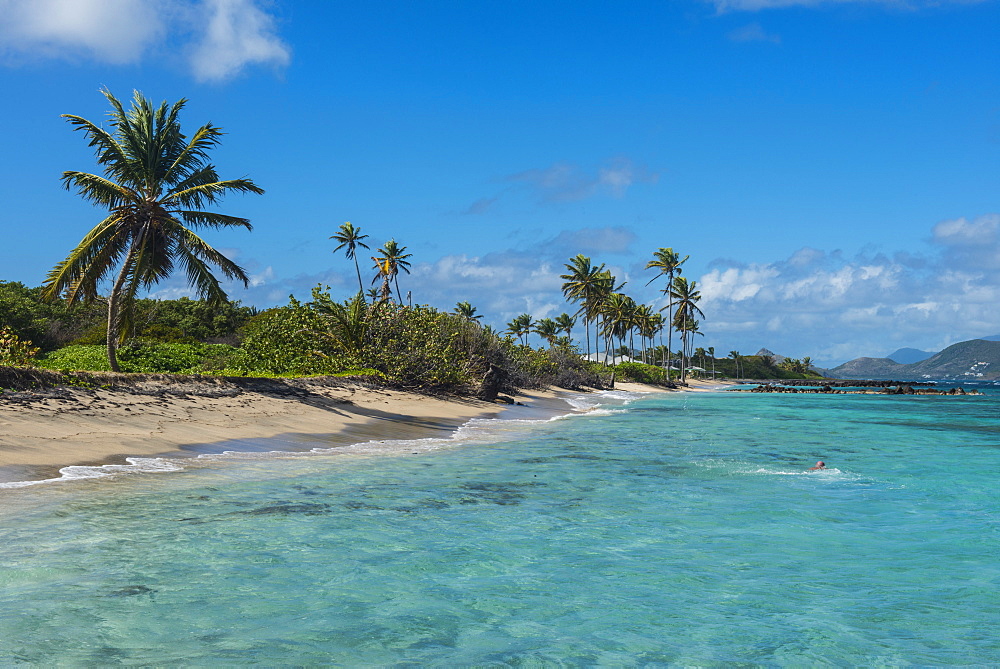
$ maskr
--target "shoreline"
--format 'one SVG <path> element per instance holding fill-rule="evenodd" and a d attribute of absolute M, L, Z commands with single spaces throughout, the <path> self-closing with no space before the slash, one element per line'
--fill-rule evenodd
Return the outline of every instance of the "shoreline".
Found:
<path fill-rule="evenodd" d="M 275 443 L 283 443 L 281 450 L 300 452 L 319 447 L 331 448 L 373 441 L 429 438 L 450 434 L 473 418 L 494 418 L 514 407 L 545 418 L 575 411 L 565 398 L 577 392 L 554 388 L 520 392 L 516 399 L 526 409 L 466 397 L 431 395 L 329 379 L 299 379 L 273 382 L 260 389 L 218 387 L 218 382 L 188 380 L 173 384 L 157 382 L 126 390 L 64 387 L 0 397 L 0 485 L 58 479 L 65 467 L 127 466 L 134 457 L 182 459 L 231 451 L 248 452 L 275 451 Z M 703 392 L 726 387 L 718 382 L 701 381 L 677 390 L 636 383 L 619 382 L 614 390 L 630 392 Z"/>

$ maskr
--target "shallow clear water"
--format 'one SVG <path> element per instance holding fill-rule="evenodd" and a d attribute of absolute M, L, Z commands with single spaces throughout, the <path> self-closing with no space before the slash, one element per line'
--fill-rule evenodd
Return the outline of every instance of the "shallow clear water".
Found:
<path fill-rule="evenodd" d="M 988 664 L 1000 662 L 1000 485 L 1000 398 L 823 396 L 716 393 L 656 396 L 629 403 L 620 410 L 550 421 L 477 424 L 464 441 L 407 444 L 395 454 L 321 455 L 206 462 L 190 470 L 0 490 L 0 664 L 166 664 L 667 665 L 761 663 L 780 665 Z M 805 473 L 820 458 L 830 470 Z"/>

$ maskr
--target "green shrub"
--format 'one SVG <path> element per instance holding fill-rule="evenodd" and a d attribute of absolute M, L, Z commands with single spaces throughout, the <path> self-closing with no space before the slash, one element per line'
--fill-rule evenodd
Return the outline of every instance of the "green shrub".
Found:
<path fill-rule="evenodd" d="M 224 344 L 184 344 L 139 343 L 124 345 L 117 351 L 122 372 L 161 373 L 205 373 L 224 369 L 230 366 L 237 349 Z M 39 366 L 59 370 L 65 369 L 95 371 L 109 371 L 105 346 L 93 345 L 72 345 L 49 353 L 39 360 Z"/>
<path fill-rule="evenodd" d="M 345 363 L 343 367 L 337 359 L 335 346 L 322 333 L 323 322 L 318 314 L 292 298 L 288 306 L 266 310 L 251 319 L 241 330 L 242 344 L 240 350 L 234 357 L 232 367 L 246 375 L 306 375 L 330 373 L 364 365 Z"/>
<path fill-rule="evenodd" d="M 9 326 L 5 326 L 0 329 L 0 365 L 11 366 L 32 366 L 36 357 L 41 350 L 33 346 L 31 341 L 22 340 Z"/>
<path fill-rule="evenodd" d="M 623 362 L 614 367 L 620 380 L 642 383 L 657 384 L 661 384 L 667 382 L 667 374 L 666 370 L 656 366 L 633 362 Z"/>
<path fill-rule="evenodd" d="M 62 370 L 109 371 L 106 347 L 101 345 L 74 344 L 51 352 L 44 355 L 38 360 L 38 366 L 49 369 Z"/>

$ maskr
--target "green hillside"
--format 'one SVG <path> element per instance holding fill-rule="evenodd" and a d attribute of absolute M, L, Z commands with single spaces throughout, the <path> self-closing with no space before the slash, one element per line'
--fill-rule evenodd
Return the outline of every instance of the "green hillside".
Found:
<path fill-rule="evenodd" d="M 910 364 L 899 364 L 887 358 L 857 358 L 832 369 L 832 373 L 841 378 L 882 379 L 905 380 L 933 379 L 952 380 L 985 380 L 1000 379 L 1000 342 L 977 339 L 955 344 L 923 361 Z"/>

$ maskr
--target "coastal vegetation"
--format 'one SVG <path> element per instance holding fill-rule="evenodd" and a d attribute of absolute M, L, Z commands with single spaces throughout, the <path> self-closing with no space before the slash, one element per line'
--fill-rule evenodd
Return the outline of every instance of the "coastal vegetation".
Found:
<path fill-rule="evenodd" d="M 109 131 L 100 125 L 76 115 L 63 115 L 78 130 L 83 130 L 105 176 L 71 170 L 63 173 L 63 186 L 109 212 L 49 274 L 44 285 L 45 298 L 65 297 L 67 307 L 96 302 L 101 282 L 115 276 L 107 300 L 106 350 L 110 370 L 120 371 L 116 350 L 126 337 L 137 293 L 158 283 L 180 267 L 195 292 L 211 306 L 225 303 L 227 296 L 211 269 L 213 265 L 228 278 L 249 284 L 245 270 L 196 235 L 194 228 L 252 227 L 247 219 L 204 210 L 230 192 L 263 194 L 263 190 L 248 178 L 221 180 L 207 155 L 219 142 L 223 131 L 210 123 L 201 127 L 188 139 L 181 131 L 178 117 L 186 101 L 156 106 L 136 90 L 130 110 L 107 90 L 102 91 L 111 105 Z"/>
<path fill-rule="evenodd" d="M 689 374 L 797 378 L 810 373 L 808 362 L 783 360 L 779 365 L 763 356 L 716 359 L 714 348 L 694 347 L 703 314 L 697 282 L 682 274 L 687 259 L 669 246 L 656 249 L 644 268 L 654 274 L 646 285 L 660 281 L 661 304 L 644 304 L 625 292 L 626 285 L 606 265 L 582 254 L 569 258 L 560 277 L 569 309 L 559 315 L 520 313 L 501 332 L 481 323 L 484 315 L 468 301 L 459 301 L 450 312 L 412 301 L 413 291 L 402 292 L 399 278 L 410 273 L 414 255 L 393 237 L 376 247 L 358 225 L 346 221 L 330 236 L 332 251 L 353 263 L 359 292 L 338 300 L 325 285 L 314 288 L 310 299 L 262 310 L 230 302 L 215 271 L 232 281 L 248 284 L 247 272 L 197 235 L 195 228 L 252 228 L 249 219 L 207 210 L 229 193 L 264 194 L 250 178 L 222 180 L 208 159 L 223 131 L 210 123 L 185 136 L 178 118 L 187 101 L 156 105 L 136 91 L 129 109 L 104 89 L 111 111 L 104 125 L 71 114 L 64 117 L 88 139 L 104 175 L 64 171 L 62 185 L 106 211 L 104 217 L 50 273 L 41 288 L 0 280 L 0 365 L 31 366 L 60 370 L 265 376 L 351 375 L 409 387 L 446 387 L 487 396 L 542 385 L 606 387 L 618 379 L 665 384 L 685 382 Z M 196 299 L 159 300 L 139 297 L 177 270 L 185 275 Z M 371 251 L 371 280 L 366 285 L 358 255 Z M 681 349 L 672 350 L 676 332 Z M 530 345 L 533 334 L 542 345 Z"/>

